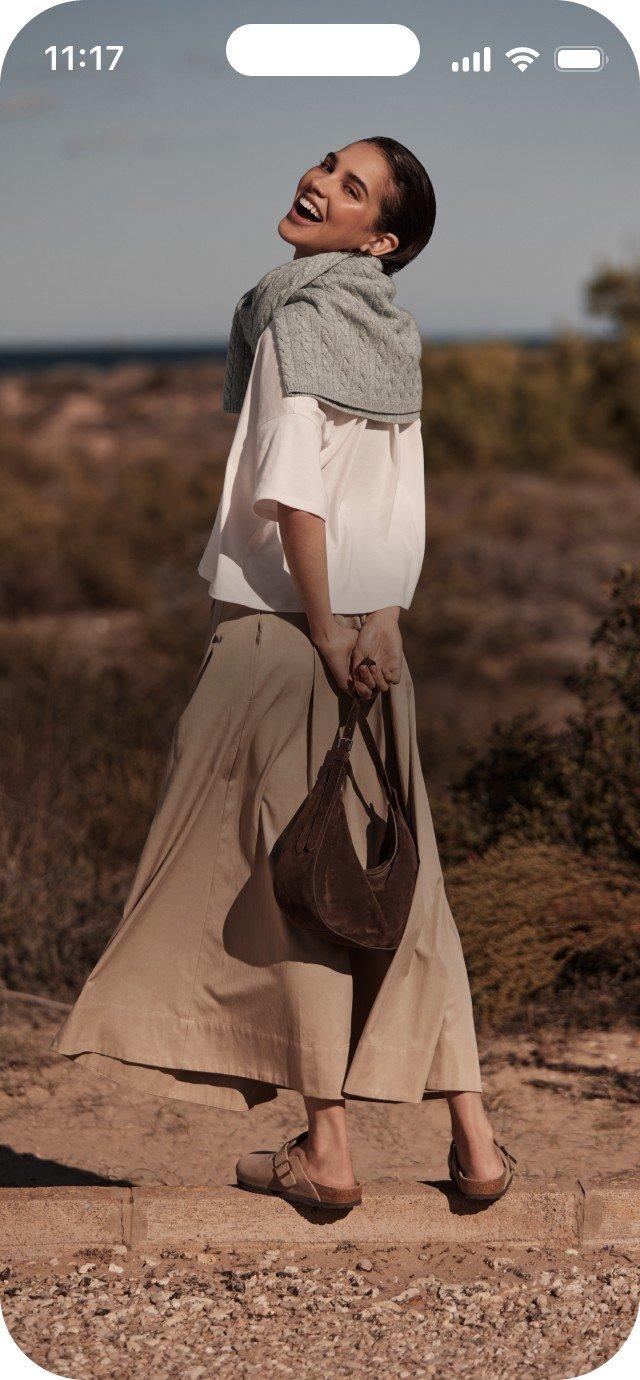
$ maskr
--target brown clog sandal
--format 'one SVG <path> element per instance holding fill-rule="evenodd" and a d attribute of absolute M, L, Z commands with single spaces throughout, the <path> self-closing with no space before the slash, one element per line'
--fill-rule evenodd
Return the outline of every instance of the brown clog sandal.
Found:
<path fill-rule="evenodd" d="M 504 1166 L 503 1173 L 494 1179 L 486 1180 L 478 1180 L 465 1176 L 461 1169 L 455 1144 L 452 1140 L 449 1152 L 448 1162 L 449 1174 L 455 1186 L 462 1195 L 470 1200 L 489 1202 L 496 1201 L 506 1193 L 512 1182 L 516 1160 L 506 1148 L 494 1142 L 501 1156 Z"/>
<path fill-rule="evenodd" d="M 256 1151 L 241 1157 L 236 1166 L 236 1176 L 239 1187 L 254 1192 L 279 1196 L 290 1202 L 316 1208 L 342 1210 L 362 1204 L 362 1191 L 360 1183 L 348 1189 L 328 1186 L 313 1181 L 307 1176 L 295 1148 L 306 1139 L 309 1132 L 305 1131 L 288 1141 L 277 1151 Z"/>

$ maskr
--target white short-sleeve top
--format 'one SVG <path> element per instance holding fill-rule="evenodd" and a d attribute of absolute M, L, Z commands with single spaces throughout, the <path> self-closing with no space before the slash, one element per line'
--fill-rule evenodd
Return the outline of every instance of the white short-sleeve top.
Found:
<path fill-rule="evenodd" d="M 335 613 L 362 613 L 394 605 L 409 608 L 423 563 L 425 540 L 424 466 L 420 420 L 404 424 L 376 422 L 335 408 L 311 396 L 286 396 L 283 390 L 275 338 L 269 326 L 258 342 L 248 387 L 227 461 L 222 495 L 211 534 L 198 568 L 214 598 L 272 611 L 302 611 L 282 547 L 277 519 L 277 501 L 318 515 L 325 523 L 331 609 Z"/>

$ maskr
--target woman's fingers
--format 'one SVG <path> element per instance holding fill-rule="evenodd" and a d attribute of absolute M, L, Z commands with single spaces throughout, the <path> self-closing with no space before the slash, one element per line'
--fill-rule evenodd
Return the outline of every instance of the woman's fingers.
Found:
<path fill-rule="evenodd" d="M 377 689 L 383 692 L 388 691 L 388 682 L 381 668 L 376 665 L 369 668 Z"/>
<path fill-rule="evenodd" d="M 361 680 L 356 672 L 353 678 L 353 683 L 354 689 L 359 698 L 370 699 L 374 692 L 373 687 Z"/>
<path fill-rule="evenodd" d="M 379 690 L 385 692 L 388 688 L 388 680 L 379 662 L 372 656 L 363 654 L 356 644 L 351 660 L 354 675 L 371 690 Z"/>
<path fill-rule="evenodd" d="M 369 689 L 371 690 L 375 689 L 376 685 L 373 672 L 374 668 L 367 665 L 365 661 L 356 661 L 353 665 L 353 671 L 354 679 L 356 679 Z"/>
<path fill-rule="evenodd" d="M 376 688 L 376 685 L 370 668 L 361 661 L 352 656 L 352 673 L 354 688 L 359 697 L 367 699 L 371 698 Z"/>
<path fill-rule="evenodd" d="M 377 692 L 386 692 L 389 688 L 388 683 L 380 668 L 376 666 L 371 667 L 363 666 L 361 670 L 358 666 L 354 672 L 354 684 L 358 694 L 367 699 Z"/>

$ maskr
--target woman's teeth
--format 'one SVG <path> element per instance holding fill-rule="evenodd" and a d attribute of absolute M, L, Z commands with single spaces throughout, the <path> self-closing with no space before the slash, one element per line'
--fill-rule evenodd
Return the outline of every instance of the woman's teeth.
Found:
<path fill-rule="evenodd" d="M 304 196 L 300 196 L 295 203 L 295 207 L 299 214 L 318 223 L 322 221 L 322 216 L 311 202 Z"/>

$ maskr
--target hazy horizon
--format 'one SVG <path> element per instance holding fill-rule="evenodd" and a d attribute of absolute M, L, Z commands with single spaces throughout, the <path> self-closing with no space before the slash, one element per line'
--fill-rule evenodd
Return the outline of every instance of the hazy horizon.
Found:
<path fill-rule="evenodd" d="M 215 353 L 226 352 L 228 345 L 228 337 L 155 337 L 105 337 L 32 341 L 0 341 L 0 356 L 27 354 L 40 354 L 73 352 L 106 353 L 131 349 L 137 352 L 152 351 L 209 351 Z M 442 345 L 450 343 L 468 343 L 505 340 L 535 346 L 543 346 L 557 338 L 557 332 L 544 333 L 509 331 L 498 331 L 487 330 L 470 333 L 422 332 L 424 344 Z M 596 327 L 575 332 L 599 339 L 607 332 Z"/>

